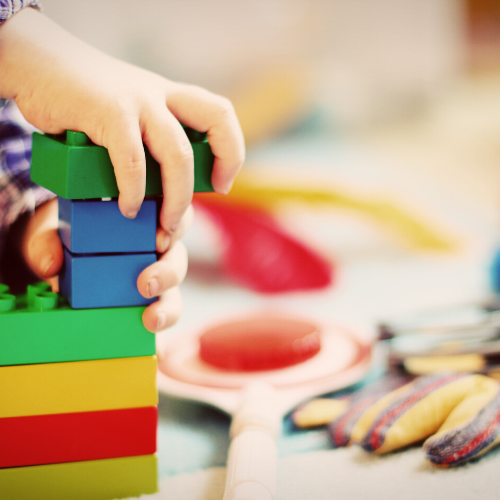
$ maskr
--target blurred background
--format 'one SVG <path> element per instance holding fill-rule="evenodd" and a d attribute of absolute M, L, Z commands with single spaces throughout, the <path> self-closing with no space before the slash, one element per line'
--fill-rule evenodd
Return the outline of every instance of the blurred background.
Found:
<path fill-rule="evenodd" d="M 500 3 L 496 0 L 151 0 L 143 3 L 130 0 L 85 1 L 43 0 L 44 13 L 74 34 L 107 53 L 176 80 L 197 84 L 233 99 L 247 142 L 247 161 L 228 202 L 252 201 L 253 206 L 270 214 L 286 234 L 307 245 L 333 268 L 333 281 L 327 286 L 286 293 L 261 293 L 238 276 L 223 273 L 228 254 L 227 232 L 200 201 L 197 221 L 185 240 L 190 253 L 190 269 L 183 288 L 185 314 L 170 333 L 194 329 L 231 314 L 266 307 L 285 309 L 319 320 L 346 324 L 373 336 L 376 321 L 415 309 L 481 300 L 491 292 L 489 269 L 500 240 Z M 160 416 L 160 474 L 174 474 L 225 463 L 228 422 L 212 411 L 167 402 Z M 328 446 L 325 436 L 290 433 L 280 442 L 280 456 Z M 286 262 L 284 250 L 265 249 L 273 264 Z M 259 259 L 261 275 L 270 276 L 264 258 Z M 295 262 L 289 271 L 295 274 L 302 267 Z"/>
<path fill-rule="evenodd" d="M 200 199 L 196 223 L 185 239 L 190 255 L 190 269 L 183 289 L 186 314 L 171 332 L 197 326 L 226 312 L 271 305 L 298 310 L 321 319 L 360 323 L 370 331 L 378 319 L 415 308 L 475 300 L 491 292 L 489 269 L 500 240 L 500 3 L 495 0 L 263 0 L 151 0 L 145 4 L 132 0 L 83 1 L 43 0 L 44 12 L 72 33 L 109 54 L 177 80 L 197 84 L 233 99 L 247 142 L 247 160 L 227 203 L 248 203 L 251 209 L 264 211 L 289 236 L 306 245 L 333 268 L 333 281 L 320 280 L 306 293 L 278 281 L 276 274 L 297 276 L 303 266 L 291 257 L 286 271 L 285 248 L 272 248 L 267 232 L 252 238 L 257 247 L 248 254 L 267 258 L 234 257 L 241 253 L 228 226 Z M 260 276 L 277 282 L 274 293 L 264 293 L 255 282 Z"/>
<path fill-rule="evenodd" d="M 499 156 L 500 112 L 499 80 L 500 62 L 500 5 L 494 0 L 335 0 L 242 0 L 238 2 L 227 0 L 151 0 L 144 5 L 132 0 L 69 2 L 62 0 L 44 0 L 45 13 L 77 36 L 108 53 L 176 80 L 198 84 L 232 99 L 237 109 L 249 149 L 249 165 L 270 141 L 298 130 L 336 141 L 340 138 L 352 139 L 397 168 L 427 173 L 433 181 L 442 183 L 444 188 L 465 194 L 491 209 L 497 203 L 500 184 Z M 337 168 L 332 160 L 330 170 Z"/>
<path fill-rule="evenodd" d="M 49 0 L 43 3 L 47 14 L 76 35 L 108 53 L 174 79 L 198 84 L 236 99 L 236 103 L 252 98 L 262 114 L 265 106 L 276 106 L 286 100 L 290 119 L 297 123 L 319 107 L 329 123 L 341 126 L 359 126 L 415 113 L 427 102 L 444 90 L 467 69 L 488 64 L 488 56 L 494 56 L 495 29 L 487 9 L 495 10 L 495 2 L 464 0 L 388 0 L 343 2 L 339 0 L 281 0 L 232 2 L 228 0 L 200 1 L 153 0 L 145 7 L 131 0 L 72 2 Z M 242 102 L 242 112 L 250 113 L 248 103 Z M 252 130 L 248 140 L 254 141 L 256 131 Z M 258 101 L 259 96 L 266 98 L 267 102 Z M 249 117 L 242 117 L 245 126 Z M 259 89 L 264 95 L 254 95 Z"/>

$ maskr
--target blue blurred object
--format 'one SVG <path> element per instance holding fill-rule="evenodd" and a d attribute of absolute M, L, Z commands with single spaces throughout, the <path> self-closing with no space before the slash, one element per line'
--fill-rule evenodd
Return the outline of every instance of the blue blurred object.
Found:
<path fill-rule="evenodd" d="M 64 246 L 73 254 L 90 253 L 125 253 L 156 252 L 156 236 L 157 204 L 155 200 L 145 200 L 135 219 L 129 219 L 123 216 L 119 210 L 117 201 L 83 200 L 68 200 L 58 197 L 59 211 L 59 235 Z"/>
<path fill-rule="evenodd" d="M 497 250 L 493 258 L 490 268 L 490 282 L 492 290 L 496 293 L 500 295 L 500 250 Z"/>
<path fill-rule="evenodd" d="M 138 291 L 136 281 L 143 269 L 157 261 L 156 253 L 96 255 L 74 255 L 64 248 L 64 264 L 59 279 L 60 290 L 74 309 L 146 305 L 154 302 L 157 298 L 145 299 Z"/>

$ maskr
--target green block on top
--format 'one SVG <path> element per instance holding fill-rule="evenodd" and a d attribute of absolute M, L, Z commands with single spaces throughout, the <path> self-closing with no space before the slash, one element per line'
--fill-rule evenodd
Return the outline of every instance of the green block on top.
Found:
<path fill-rule="evenodd" d="M 55 293 L 50 292 L 46 283 L 42 283 L 35 285 L 30 285 L 26 294 L 17 296 L 9 294 L 7 285 L 0 285 L 0 366 L 46 363 L 78 361 L 119 358 L 155 355 L 155 335 L 144 328 L 142 321 L 143 306 L 129 307 L 74 310 L 69 307 L 64 298 Z"/>
<path fill-rule="evenodd" d="M 93 144 L 83 132 L 67 131 L 64 135 L 45 135 L 35 132 L 33 136 L 31 171 L 31 177 L 33 181 L 66 199 L 83 199 L 117 197 L 119 193 L 113 167 L 107 149 Z M 205 134 L 184 128 L 191 143 L 194 155 L 194 192 L 206 192 L 213 191 L 211 180 L 214 157 Z M 146 159 L 146 196 L 162 195 L 161 171 L 158 163 L 145 147 Z"/>

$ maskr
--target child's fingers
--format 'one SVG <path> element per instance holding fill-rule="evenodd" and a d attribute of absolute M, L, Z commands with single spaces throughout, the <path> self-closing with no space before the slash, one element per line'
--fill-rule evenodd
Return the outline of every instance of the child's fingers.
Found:
<path fill-rule="evenodd" d="M 175 85 L 168 95 L 167 106 L 179 121 L 196 130 L 203 132 L 207 132 L 208 140 L 215 158 L 212 181 L 215 191 L 225 195 L 229 191 L 236 176 L 243 163 L 245 154 L 244 138 L 233 107 L 229 100 L 220 96 L 211 93 L 202 88 L 188 85 Z"/>
<path fill-rule="evenodd" d="M 136 116 L 124 114 L 117 119 L 109 129 L 109 135 L 103 138 L 104 145 L 108 150 L 114 169 L 119 192 L 118 202 L 121 213 L 128 218 L 135 218 L 140 208 L 145 195 L 146 171 L 145 155 L 138 120 Z"/>
<path fill-rule="evenodd" d="M 182 218 L 180 223 L 176 231 L 172 233 L 167 232 L 161 227 L 157 227 L 156 240 L 156 251 L 160 253 L 164 253 L 175 244 L 178 240 L 182 238 L 191 225 L 194 219 L 194 210 L 192 205 L 189 206 Z"/>
<path fill-rule="evenodd" d="M 179 287 L 175 287 L 168 290 L 161 296 L 159 300 L 147 307 L 142 316 L 144 326 L 150 331 L 156 333 L 172 326 L 177 322 L 182 312 L 182 299 Z"/>
<path fill-rule="evenodd" d="M 27 261 L 34 273 L 42 279 L 47 279 L 57 275 L 62 266 L 63 256 L 62 246 L 58 234 L 57 229 L 53 228 L 45 231 L 34 234 L 28 245 L 28 254 L 29 256 Z"/>
<path fill-rule="evenodd" d="M 188 261 L 186 248 L 182 242 L 178 242 L 155 263 L 146 268 L 139 276 L 137 282 L 137 286 L 140 293 L 147 298 L 152 298 L 161 295 L 170 289 L 180 284 L 183 280 L 186 274 Z"/>
<path fill-rule="evenodd" d="M 25 260 L 35 274 L 41 278 L 45 279 L 55 276 L 59 271 L 62 265 L 63 259 L 63 254 L 62 245 L 57 230 L 58 225 L 57 204 L 57 200 L 53 199 L 38 208 L 27 226 L 23 241 L 22 250 Z"/>
<path fill-rule="evenodd" d="M 152 155 L 160 163 L 161 169 L 163 193 L 164 198 L 160 214 L 160 224 L 166 231 L 171 233 L 176 231 L 184 214 L 191 202 L 193 193 L 194 181 L 194 159 L 192 147 L 181 125 L 165 107 L 157 107 L 146 116 L 143 127 L 143 135 L 144 141 Z"/>

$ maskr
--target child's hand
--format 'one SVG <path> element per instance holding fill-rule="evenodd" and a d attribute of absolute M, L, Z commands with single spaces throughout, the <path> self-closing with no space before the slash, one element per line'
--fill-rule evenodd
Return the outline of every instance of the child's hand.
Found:
<path fill-rule="evenodd" d="M 215 190 L 220 193 L 228 192 L 244 158 L 244 146 L 243 137 L 233 109 L 229 101 L 198 87 L 172 82 L 160 76 L 117 60 L 104 54 L 75 38 L 37 11 L 28 8 L 21 11 L 0 27 L 0 97 L 14 99 L 26 119 L 38 128 L 47 133 L 60 133 L 67 129 L 85 132 L 95 144 L 105 146 L 109 151 L 120 193 L 119 200 L 120 211 L 127 217 L 135 218 L 145 195 L 145 157 L 142 142 L 146 144 L 153 156 L 161 164 L 164 199 L 159 222 L 168 237 L 177 238 L 182 217 L 190 203 L 193 191 L 193 154 L 191 146 L 179 122 L 198 131 L 207 132 L 210 145 L 215 157 L 212 181 Z"/>
<path fill-rule="evenodd" d="M 146 328 L 153 332 L 157 332 L 175 324 L 181 313 L 182 307 L 180 294 L 178 286 L 184 278 L 187 270 L 187 252 L 182 242 L 170 239 L 162 228 L 157 230 L 156 250 L 161 254 L 157 262 L 148 267 L 139 275 L 137 283 L 139 291 L 145 297 L 159 297 L 159 300 L 148 306 L 143 315 L 143 321 Z M 57 200 L 53 199 L 39 207 L 27 225 L 21 247 L 24 259 L 35 274 L 41 278 L 48 280 L 57 290 L 57 279 L 53 277 L 59 272 L 63 262 L 63 252 L 62 245 L 57 232 L 58 220 Z M 181 237 L 190 225 L 193 217 L 193 211 L 191 205 L 182 218 L 175 237 Z"/>

